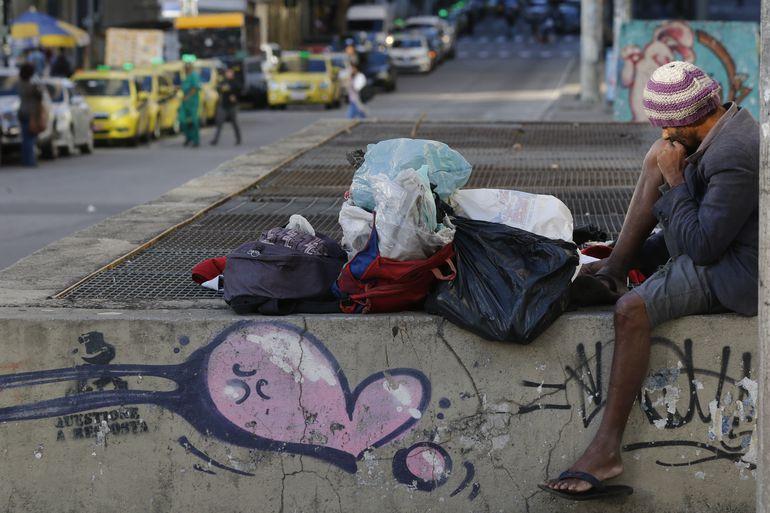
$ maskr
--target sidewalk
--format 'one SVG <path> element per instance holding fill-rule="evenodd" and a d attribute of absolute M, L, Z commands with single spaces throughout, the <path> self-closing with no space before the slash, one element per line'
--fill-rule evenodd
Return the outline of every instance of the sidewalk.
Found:
<path fill-rule="evenodd" d="M 604 102 L 589 104 L 580 101 L 580 74 L 579 63 L 576 59 L 572 64 L 572 69 L 561 88 L 561 94 L 547 109 L 543 117 L 543 121 L 582 122 L 613 122 L 613 110 L 612 105 Z"/>

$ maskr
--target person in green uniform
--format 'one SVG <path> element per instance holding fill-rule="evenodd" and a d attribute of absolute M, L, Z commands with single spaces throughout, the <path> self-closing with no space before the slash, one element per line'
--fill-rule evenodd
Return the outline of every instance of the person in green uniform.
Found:
<path fill-rule="evenodd" d="M 199 96 L 201 84 L 199 75 L 193 66 L 192 59 L 185 59 L 185 65 L 184 67 L 186 76 L 181 86 L 183 94 L 183 99 L 179 111 L 179 120 L 185 139 L 184 146 L 198 147 L 200 143 L 199 130 Z"/>

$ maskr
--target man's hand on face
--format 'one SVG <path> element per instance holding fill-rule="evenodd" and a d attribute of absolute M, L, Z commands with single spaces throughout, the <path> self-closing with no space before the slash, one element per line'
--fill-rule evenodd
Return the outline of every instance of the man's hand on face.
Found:
<path fill-rule="evenodd" d="M 662 174 L 666 182 L 672 188 L 684 183 L 684 169 L 686 165 L 685 159 L 687 155 L 686 149 L 681 143 L 668 141 L 658 154 L 657 159 L 658 167 Z"/>

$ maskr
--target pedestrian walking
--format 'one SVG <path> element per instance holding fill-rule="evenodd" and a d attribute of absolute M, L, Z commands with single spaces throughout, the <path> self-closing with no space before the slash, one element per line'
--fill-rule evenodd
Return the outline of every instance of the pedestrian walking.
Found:
<path fill-rule="evenodd" d="M 18 117 L 21 129 L 21 155 L 22 165 L 26 167 L 37 167 L 36 150 L 37 135 L 45 130 L 47 124 L 46 113 L 43 103 L 43 94 L 41 86 L 34 80 L 35 68 L 32 63 L 25 63 L 20 66 L 19 77 L 19 102 Z"/>
<path fill-rule="evenodd" d="M 198 147 L 200 143 L 199 108 L 201 83 L 199 74 L 194 68 L 192 61 L 188 59 L 185 63 L 184 68 L 186 76 L 181 86 L 183 94 L 183 99 L 179 111 L 179 119 L 185 139 L 184 146 Z"/>
<path fill-rule="evenodd" d="M 240 87 L 235 78 L 234 70 L 228 68 L 225 72 L 224 80 L 218 85 L 217 90 L 219 94 L 219 103 L 216 118 L 216 133 L 210 145 L 217 145 L 219 140 L 223 124 L 228 121 L 232 124 L 237 145 L 241 145 L 241 134 L 237 119 L 238 106 L 238 100 L 240 93 Z"/>
<path fill-rule="evenodd" d="M 352 65 L 351 75 L 347 85 L 347 92 L 349 103 L 347 117 L 351 119 L 359 118 L 361 119 L 366 118 L 367 113 L 361 98 L 361 92 L 366 85 L 366 76 L 359 70 L 357 65 Z"/>

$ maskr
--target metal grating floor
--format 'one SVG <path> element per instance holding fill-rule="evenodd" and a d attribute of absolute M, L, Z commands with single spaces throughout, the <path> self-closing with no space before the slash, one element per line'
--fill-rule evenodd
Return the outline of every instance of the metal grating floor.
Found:
<path fill-rule="evenodd" d="M 279 168 L 248 191 L 171 234 L 134 258 L 95 276 L 66 295 L 69 300 L 100 300 L 122 302 L 138 300 L 181 300 L 216 298 L 219 294 L 194 284 L 190 278 L 190 268 L 205 258 L 222 255 L 243 242 L 255 239 L 265 229 L 284 225 L 292 214 L 303 214 L 318 231 L 340 240 L 342 234 L 336 218 L 354 172 L 345 159 L 347 152 L 384 139 L 410 136 L 414 124 L 391 122 L 361 124 Z M 474 166 L 468 188 L 508 188 L 556 195 L 572 210 L 576 226 L 594 224 L 616 237 L 621 227 L 644 156 L 657 134 L 647 126 L 630 124 L 518 123 L 426 123 L 419 127 L 416 137 L 443 141 L 458 151 Z"/>

